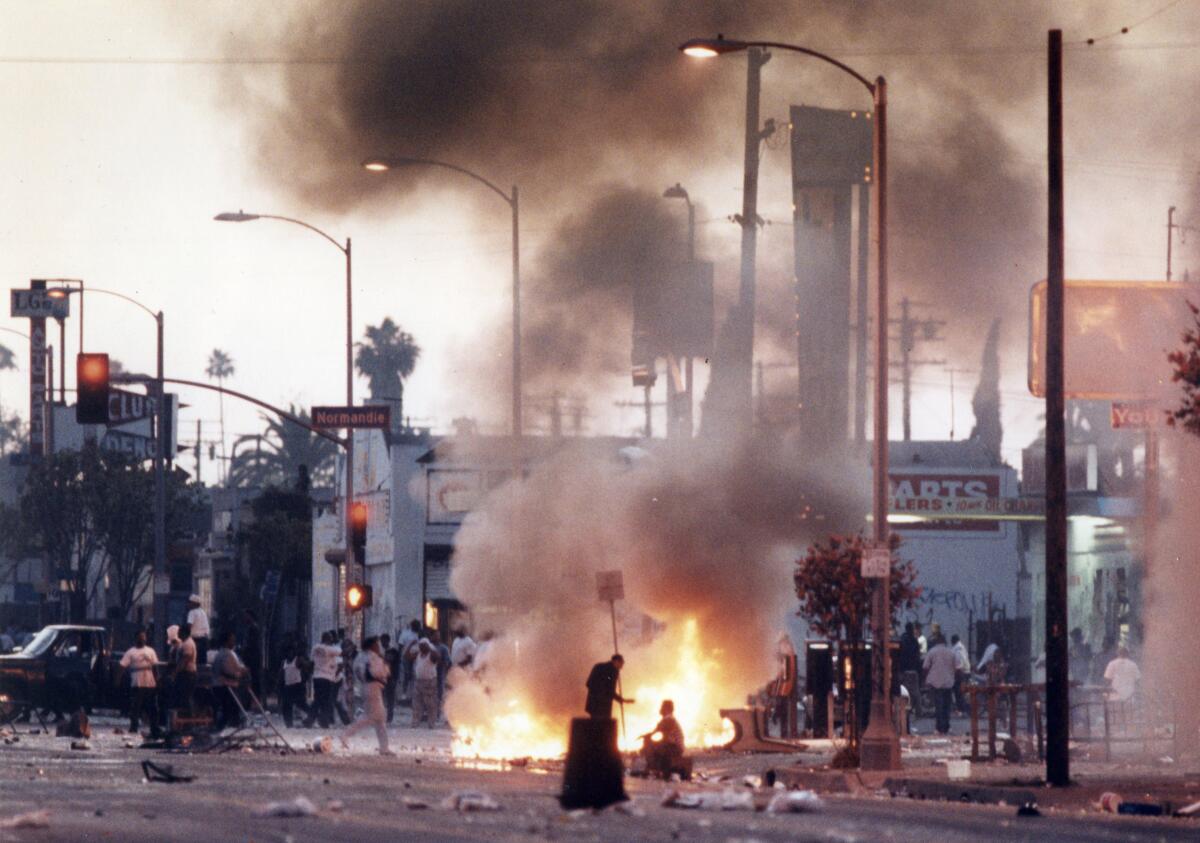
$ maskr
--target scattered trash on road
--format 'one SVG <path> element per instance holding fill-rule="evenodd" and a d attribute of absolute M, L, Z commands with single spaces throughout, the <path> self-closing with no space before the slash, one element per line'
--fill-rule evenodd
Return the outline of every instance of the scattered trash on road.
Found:
<path fill-rule="evenodd" d="M 83 739 L 78 740 L 73 740 L 70 745 L 70 750 L 83 751 L 88 751 L 91 747 L 87 740 Z"/>
<path fill-rule="evenodd" d="M 1043 816 L 1035 803 L 1030 802 L 1022 804 L 1017 811 L 1017 817 L 1038 817 Z"/>
<path fill-rule="evenodd" d="M 710 791 L 685 793 L 671 788 L 664 795 L 660 803 L 666 807 L 714 811 L 755 810 L 753 795 L 746 791 L 736 791 L 730 788 L 720 792 Z"/>
<path fill-rule="evenodd" d="M 332 737 L 327 736 L 314 740 L 311 745 L 311 749 L 314 753 L 325 754 L 332 753 L 333 748 Z"/>
<path fill-rule="evenodd" d="M 1114 792 L 1106 792 L 1101 795 L 1099 802 L 1099 806 L 1102 811 L 1110 813 L 1117 813 L 1119 807 L 1122 801 L 1121 797 Z"/>
<path fill-rule="evenodd" d="M 402 804 L 409 810 L 426 810 L 429 806 L 428 802 L 415 797 L 404 796 L 402 799 Z"/>
<path fill-rule="evenodd" d="M 195 780 L 194 776 L 175 773 L 173 765 L 159 765 L 149 760 L 144 760 L 141 765 L 146 782 L 175 783 L 189 783 Z"/>
<path fill-rule="evenodd" d="M 449 810 L 456 810 L 462 812 L 493 811 L 501 810 L 500 805 L 489 795 L 481 791 L 458 791 L 442 801 L 442 808 Z"/>
<path fill-rule="evenodd" d="M 288 818 L 313 816 L 317 815 L 317 809 L 311 801 L 302 795 L 290 801 L 268 803 L 256 812 L 259 816 Z"/>
<path fill-rule="evenodd" d="M 747 787 L 754 788 L 762 787 L 763 784 L 762 777 L 755 775 L 747 775 L 742 778 L 742 784 Z"/>
<path fill-rule="evenodd" d="M 813 790 L 800 790 L 779 792 L 773 796 L 766 809 L 768 813 L 806 813 L 820 810 L 823 806 L 823 802 Z"/>
<path fill-rule="evenodd" d="M 15 815 L 0 821 L 0 828 L 22 829 L 50 827 L 48 810 L 43 809 Z"/>
<path fill-rule="evenodd" d="M 1175 812 L 1175 816 L 1186 817 L 1200 817 L 1200 800 L 1191 804 L 1179 809 Z"/>

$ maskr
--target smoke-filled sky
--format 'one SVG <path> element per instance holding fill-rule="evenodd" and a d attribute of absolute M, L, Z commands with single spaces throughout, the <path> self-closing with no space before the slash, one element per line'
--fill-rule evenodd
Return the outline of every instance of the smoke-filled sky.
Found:
<path fill-rule="evenodd" d="M 5 2 L 0 40 L 0 88 L 8 117 L 0 129 L 5 202 L 0 210 L 0 267 L 9 287 L 36 277 L 74 277 L 136 297 L 166 314 L 168 374 L 201 378 L 209 350 L 223 347 L 237 363 L 232 385 L 280 403 L 336 403 L 344 397 L 342 256 L 317 236 L 284 223 L 217 224 L 212 214 L 239 209 L 300 217 L 355 245 L 355 332 L 390 315 L 417 337 L 425 352 L 406 394 L 410 414 L 440 427 L 465 414 L 496 430 L 507 425 L 509 208 L 482 186 L 442 169 L 363 174 L 356 164 L 375 154 L 432 156 L 475 169 L 504 188 L 520 184 L 531 395 L 587 388 L 590 430 L 629 433 L 641 416 L 614 403 L 639 399 L 628 378 L 627 268 L 678 248 L 683 236 L 683 203 L 655 198 L 680 181 L 698 204 L 700 254 L 715 261 L 719 308 L 736 288 L 738 228 L 726 218 L 740 209 L 745 60 L 739 55 L 696 64 L 674 50 L 685 37 L 715 34 L 796 42 L 826 51 L 890 82 L 894 293 L 928 304 L 919 311 L 946 322 L 946 344 L 923 351 L 976 371 L 987 325 L 1002 316 L 1005 453 L 1011 461 L 1036 430 L 1039 405 L 1024 392 L 1027 291 L 1044 273 L 1045 32 L 1052 25 L 1065 29 L 1068 277 L 1157 279 L 1164 275 L 1166 208 L 1176 204 L 1185 223 L 1200 223 L 1194 139 L 1200 126 L 1196 89 L 1200 5 L 1193 2 L 711 2 L 338 2 Z M 790 361 L 791 290 L 790 165 L 785 136 L 762 150 L 759 359 Z M 866 92 L 830 67 L 778 52 L 764 70 L 763 115 L 785 123 L 789 104 L 865 108 Z M 132 370 L 153 365 L 153 326 L 142 313 L 119 301 L 96 295 L 88 300 L 87 346 L 114 353 Z M 940 366 L 919 370 L 913 424 L 917 437 L 944 437 L 949 429 L 948 376 Z M 181 427 L 189 439 L 199 418 L 207 440 L 216 437 L 217 401 L 189 393 Z M 967 432 L 974 374 L 958 374 L 957 430 Z M 229 436 L 259 429 L 254 409 L 229 403 Z M 20 407 L 24 371 L 0 373 L 0 401 Z M 1200 272 L 1194 250 L 1184 245 L 1176 264 Z M 787 369 L 773 369 L 769 386 L 788 391 Z M 28 358 L 19 337 L 4 336 L 23 366 Z M 27 325 L 4 314 L 0 326 L 23 331 Z M 532 403 L 530 427 L 547 424 Z"/>

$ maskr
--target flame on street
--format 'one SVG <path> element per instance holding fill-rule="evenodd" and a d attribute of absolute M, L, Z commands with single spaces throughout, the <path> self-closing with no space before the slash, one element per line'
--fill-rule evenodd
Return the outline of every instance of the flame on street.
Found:
<path fill-rule="evenodd" d="M 623 695 L 636 701 L 624 706 L 625 730 L 619 741 L 622 751 L 637 751 L 642 746 L 638 736 L 650 732 L 659 720 L 659 706 L 664 699 L 672 700 L 689 748 L 720 746 L 733 740 L 733 726 L 718 715 L 719 708 L 737 704 L 745 690 L 722 687 L 720 652 L 703 652 L 696 620 L 688 617 L 675 635 L 669 632 L 646 647 L 630 651 L 623 675 Z M 517 693 L 499 701 L 480 679 L 467 678 L 465 688 L 461 676 L 455 692 L 486 699 L 486 705 L 469 707 L 479 713 L 475 723 L 456 715 L 452 752 L 455 757 L 499 759 L 533 758 L 550 759 L 565 755 L 568 727 L 565 719 L 541 715 Z M 583 676 L 579 681 L 578 716 L 582 716 Z M 620 723 L 620 706 L 614 706 L 614 715 Z"/>

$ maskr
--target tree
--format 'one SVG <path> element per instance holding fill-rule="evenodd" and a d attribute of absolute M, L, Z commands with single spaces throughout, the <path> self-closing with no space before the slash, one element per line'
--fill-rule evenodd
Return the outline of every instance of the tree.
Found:
<path fill-rule="evenodd" d="M 206 373 L 209 378 L 217 380 L 219 386 L 223 389 L 225 379 L 232 376 L 235 372 L 234 362 L 231 356 L 219 349 L 214 349 L 209 356 Z M 222 466 L 227 466 L 224 410 L 223 405 L 223 391 L 219 395 L 219 410 Z"/>
<path fill-rule="evenodd" d="M 1172 381 L 1181 384 L 1183 394 L 1179 407 L 1170 414 L 1167 421 L 1172 425 L 1180 424 L 1188 433 L 1200 436 L 1200 308 L 1189 301 L 1188 305 L 1193 317 L 1193 325 L 1182 334 L 1182 347 L 1168 354 L 1168 360 L 1173 367 Z"/>
<path fill-rule="evenodd" d="M 267 428 L 263 434 L 252 434 L 239 437 L 234 444 L 234 456 L 230 465 L 229 483 L 233 486 L 265 487 L 271 485 L 288 486 L 295 485 L 304 466 L 311 482 L 320 485 L 332 482 L 336 444 L 287 419 L 261 414 Z M 290 413 L 306 422 L 310 421 L 309 415 L 295 405 L 289 405 Z M 255 443 L 253 450 L 239 450 L 238 445 L 249 442 Z"/>
<path fill-rule="evenodd" d="M 85 621 L 88 609 L 108 579 L 107 597 L 124 618 L 146 590 L 153 561 L 153 470 L 131 456 L 99 449 L 95 443 L 89 443 L 80 451 L 46 455 L 36 470 L 28 473 L 20 498 L 17 519 L 4 518 L 11 527 L 3 536 L 10 554 L 25 557 L 42 554 L 53 568 L 55 579 L 66 584 L 72 621 Z M 179 474 L 168 474 L 166 519 L 168 540 L 183 532 L 200 506 L 194 491 Z"/>
<path fill-rule="evenodd" d="M 21 418 L 15 414 L 5 414 L 3 408 L 0 406 L 0 457 L 23 450 L 27 442 L 27 426 Z"/>
<path fill-rule="evenodd" d="M 355 359 L 355 365 L 359 372 L 368 378 L 371 398 L 395 403 L 398 421 L 403 419 L 403 395 L 404 381 L 412 374 L 422 352 L 412 335 L 402 330 L 388 316 L 378 327 L 368 326 L 365 332 L 365 342 L 357 344 L 358 349 Z"/>
<path fill-rule="evenodd" d="M 817 634 L 843 644 L 853 653 L 862 643 L 869 625 L 872 583 L 861 574 L 862 557 L 867 543 L 861 533 L 852 536 L 830 535 L 827 543 L 816 542 L 808 547 L 805 557 L 797 561 L 794 573 L 794 584 L 799 603 L 799 613 Z M 893 628 L 900 610 L 913 608 L 921 590 L 915 586 L 916 572 L 912 562 L 897 559 L 900 537 L 893 532 L 889 540 L 892 556 L 890 588 L 892 616 L 889 620 L 889 628 Z M 846 722 L 852 725 L 847 731 L 852 747 L 857 747 L 857 713 L 852 694 Z"/>

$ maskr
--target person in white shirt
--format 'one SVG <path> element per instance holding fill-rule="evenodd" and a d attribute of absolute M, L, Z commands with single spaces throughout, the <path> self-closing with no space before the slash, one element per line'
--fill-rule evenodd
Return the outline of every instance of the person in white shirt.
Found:
<path fill-rule="evenodd" d="M 207 656 L 209 645 L 210 628 L 208 616 L 202 607 L 199 595 L 193 594 L 188 598 L 189 610 L 187 616 L 187 622 L 191 631 L 191 636 L 197 648 L 197 659 L 199 664 L 208 664 Z"/>
<path fill-rule="evenodd" d="M 1109 662 L 1104 671 L 1104 678 L 1111 688 L 1107 700 L 1115 702 L 1125 702 L 1130 700 L 1136 691 L 1138 682 L 1141 677 L 1140 670 L 1135 662 L 1129 658 L 1129 651 L 1127 647 L 1119 646 L 1117 657 Z"/>
<path fill-rule="evenodd" d="M 321 635 L 321 641 L 312 648 L 314 701 L 303 726 L 310 729 L 315 721 L 323 728 L 328 729 L 333 725 L 335 684 L 337 676 L 341 650 L 332 643 L 333 637 L 332 633 L 326 632 Z"/>
<path fill-rule="evenodd" d="M 438 654 L 428 639 L 423 638 L 411 645 L 405 654 L 405 658 L 413 665 L 414 685 L 412 704 L 412 726 L 416 727 L 424 721 L 432 728 L 437 726 L 438 710 Z"/>
<path fill-rule="evenodd" d="M 955 705 L 960 713 L 966 713 L 968 707 L 966 703 L 963 687 L 969 680 L 971 666 L 966 646 L 958 635 L 954 633 L 951 637 L 951 648 L 955 658 L 955 682 L 954 691 Z"/>
<path fill-rule="evenodd" d="M 399 688 L 401 701 L 411 701 L 413 678 L 413 663 L 405 657 L 410 647 L 420 639 L 420 622 L 414 619 L 410 622 L 409 626 L 402 630 L 399 635 L 397 641 L 398 648 L 402 656 L 401 660 L 403 672 Z"/>
<path fill-rule="evenodd" d="M 935 705 L 936 730 L 940 734 L 947 734 L 950 729 L 950 711 L 956 672 L 956 657 L 953 651 L 948 647 L 944 638 L 938 637 L 933 639 L 933 645 L 923 659 L 923 667 L 926 672 L 926 684 L 932 689 Z"/>
<path fill-rule="evenodd" d="M 361 673 L 364 681 L 364 709 L 362 714 L 343 734 L 340 739 L 343 748 L 349 748 L 348 739 L 368 726 L 372 726 L 376 733 L 379 755 L 393 755 L 388 746 L 388 735 L 386 725 L 386 710 L 383 697 L 383 689 L 388 680 L 390 673 L 382 657 L 379 639 L 371 636 L 363 642 L 363 653 L 365 657 L 362 663 Z"/>
<path fill-rule="evenodd" d="M 451 648 L 451 662 L 453 666 L 465 669 L 470 666 L 477 652 L 477 645 L 464 628 L 456 631 L 456 637 Z"/>
<path fill-rule="evenodd" d="M 147 643 L 147 634 L 143 631 L 138 631 L 134 646 L 127 650 L 120 660 L 120 667 L 130 674 L 130 731 L 135 734 L 139 732 L 141 716 L 144 712 L 151 725 L 151 737 L 156 739 L 160 736 L 156 701 L 157 689 L 155 670 L 158 660 L 155 652 Z"/>

